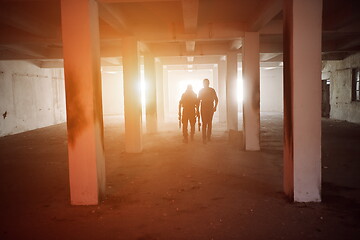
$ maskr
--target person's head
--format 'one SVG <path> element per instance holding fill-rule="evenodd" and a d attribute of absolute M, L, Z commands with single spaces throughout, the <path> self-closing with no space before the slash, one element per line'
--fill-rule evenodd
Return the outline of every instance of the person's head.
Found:
<path fill-rule="evenodd" d="M 188 84 L 187 87 L 186 91 L 192 91 L 193 89 L 191 84 Z"/>
<path fill-rule="evenodd" d="M 203 82 L 203 86 L 205 87 L 209 87 L 210 83 L 211 82 L 207 79 L 204 79 Z"/>

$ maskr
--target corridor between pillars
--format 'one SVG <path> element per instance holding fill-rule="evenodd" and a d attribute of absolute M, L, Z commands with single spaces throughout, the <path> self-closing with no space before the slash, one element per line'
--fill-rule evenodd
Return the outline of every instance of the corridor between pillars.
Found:
<path fill-rule="evenodd" d="M 61 0 L 61 13 L 62 31 L 66 97 L 67 121 L 68 148 L 70 188 L 71 203 L 75 205 L 94 205 L 99 203 L 99 197 L 105 192 L 105 171 L 102 109 L 101 86 L 100 59 L 98 15 L 97 3 L 93 0 L 81 0 L 77 1 L 69 0 Z"/>
<path fill-rule="evenodd" d="M 138 42 L 134 37 L 124 37 L 122 40 L 123 66 L 124 90 L 124 104 L 125 126 L 125 151 L 128 153 L 138 153 L 142 151 L 142 116 L 141 93 L 141 89 L 140 70 L 139 65 Z"/>
<path fill-rule="evenodd" d="M 284 2 L 284 190 L 286 194 L 297 202 L 317 202 L 321 200 L 321 98 L 321 42 L 322 20 L 322 0 L 289 0 Z"/>

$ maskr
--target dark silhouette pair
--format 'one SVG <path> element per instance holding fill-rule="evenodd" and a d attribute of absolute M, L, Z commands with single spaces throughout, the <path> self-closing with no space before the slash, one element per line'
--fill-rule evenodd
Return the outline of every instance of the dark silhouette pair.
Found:
<path fill-rule="evenodd" d="M 212 128 L 212 121 L 215 110 L 216 111 L 218 103 L 218 98 L 216 92 L 213 88 L 209 87 L 210 83 L 209 79 L 203 79 L 203 88 L 199 92 L 198 97 L 193 90 L 192 85 L 188 85 L 186 91 L 182 95 L 181 99 L 179 102 L 179 122 L 183 127 L 183 140 L 186 144 L 188 141 L 188 125 L 190 122 L 190 139 L 193 140 L 194 139 L 196 118 L 198 118 L 199 126 L 200 129 L 200 116 L 201 114 L 202 130 L 202 140 L 204 144 L 211 140 Z"/>

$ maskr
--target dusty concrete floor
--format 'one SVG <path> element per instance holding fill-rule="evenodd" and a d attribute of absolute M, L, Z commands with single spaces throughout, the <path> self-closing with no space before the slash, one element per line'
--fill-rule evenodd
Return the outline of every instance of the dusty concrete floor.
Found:
<path fill-rule="evenodd" d="M 154 135 L 144 135 L 144 152 L 140 154 L 125 154 L 122 127 L 112 119 L 106 121 L 105 134 L 107 189 L 107 196 L 99 206 L 70 206 L 69 201 L 68 168 L 65 124 L 50 127 L 16 135 L 0 138 L 0 239 L 126 239 L 133 240 L 176 239 L 214 240 L 233 239 L 359 239 L 360 235 L 360 160 L 360 125 L 328 120 L 323 120 L 323 203 L 317 204 L 289 203 L 282 193 L 282 155 L 281 116 L 265 114 L 262 118 L 262 152 L 246 152 L 239 150 L 236 144 L 237 138 L 232 135 L 232 141 L 228 142 L 228 134 L 219 125 L 215 129 L 213 141 L 206 145 L 201 144 L 199 132 L 194 142 L 187 144 L 181 143 L 181 133 L 177 128 L 176 124 L 167 126 L 173 129 Z"/>

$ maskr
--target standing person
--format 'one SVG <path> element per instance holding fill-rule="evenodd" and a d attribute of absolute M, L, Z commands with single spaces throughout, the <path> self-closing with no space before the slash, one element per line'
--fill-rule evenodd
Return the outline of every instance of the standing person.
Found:
<path fill-rule="evenodd" d="M 183 125 L 183 142 L 186 143 L 188 142 L 188 122 L 190 122 L 190 136 L 191 140 L 193 140 L 195 131 L 195 127 L 196 117 L 198 114 L 198 101 L 196 93 L 192 90 L 192 85 L 188 85 L 186 90 L 182 95 L 181 99 L 179 102 L 179 121 L 181 121 Z"/>
<path fill-rule="evenodd" d="M 205 145 L 207 141 L 211 141 L 212 125 L 212 123 L 213 115 L 216 110 L 218 103 L 218 98 L 216 93 L 214 89 L 210 87 L 209 88 L 210 82 L 208 79 L 204 79 L 203 84 L 204 88 L 202 88 L 199 92 L 199 96 L 198 98 L 201 111 L 202 127 L 202 140 Z"/>

